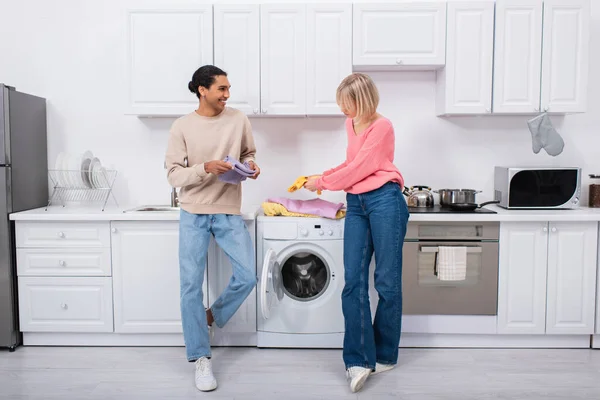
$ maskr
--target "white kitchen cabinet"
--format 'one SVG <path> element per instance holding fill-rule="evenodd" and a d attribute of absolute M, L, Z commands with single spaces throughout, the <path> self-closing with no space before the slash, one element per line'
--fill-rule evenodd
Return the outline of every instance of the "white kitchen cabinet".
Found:
<path fill-rule="evenodd" d="M 598 222 L 551 222 L 549 226 L 548 267 L 547 280 L 547 311 L 546 334 L 594 334 L 594 328 L 596 285 Z"/>
<path fill-rule="evenodd" d="M 127 70 L 127 89 L 128 114 L 141 115 L 182 115 L 192 112 L 198 105 L 198 98 L 188 90 L 188 84 L 195 70 L 204 64 L 213 64 L 213 28 L 212 5 L 198 2 L 174 3 L 166 1 L 152 3 L 152 5 L 127 10 L 127 58 L 125 63 Z"/>
<path fill-rule="evenodd" d="M 590 19 L 590 0 L 544 0 L 544 14 L 542 60 L 541 109 L 553 113 L 566 113 L 585 112 L 587 108 Z"/>
<path fill-rule="evenodd" d="M 336 91 L 339 84 L 344 78 L 352 73 L 352 4 L 307 4 L 307 52 L 306 56 L 307 68 L 306 86 L 307 115 L 343 115 L 336 101 Z"/>
<path fill-rule="evenodd" d="M 500 114 L 532 113 L 540 111 L 540 87 L 541 67 L 540 63 L 542 48 L 542 14 L 543 7 L 542 0 L 497 0 L 496 7 L 494 79 L 493 113 Z"/>
<path fill-rule="evenodd" d="M 494 37 L 494 1 L 471 2 L 465 1 L 448 3 L 447 14 L 447 24 L 446 59 L 445 68 L 437 70 L 436 115 L 471 114 L 481 114 L 492 113 L 492 80 Z"/>
<path fill-rule="evenodd" d="M 179 243 L 179 221 L 118 221 L 112 223 L 112 249 L 115 333 L 177 333 L 182 332 L 180 304 Z M 206 270 L 203 288 L 205 306 L 207 303 L 207 279 Z"/>
<path fill-rule="evenodd" d="M 587 103 L 588 65 L 589 61 L 590 7 L 589 0 L 497 0 L 496 5 L 493 114 L 533 114 L 539 112 L 564 113 L 585 112 Z"/>
<path fill-rule="evenodd" d="M 428 1 L 392 3 L 354 3 L 353 10 L 353 65 L 359 67 L 396 67 L 400 66 L 430 68 L 439 68 L 444 66 L 446 50 L 445 44 L 446 36 L 446 1 Z"/>
<path fill-rule="evenodd" d="M 221 345 L 225 346 L 240 345 L 245 346 L 256 345 L 256 314 L 257 310 L 256 295 L 256 289 L 254 289 L 247 298 L 234 315 L 223 328 L 215 328 L 213 338 L 210 343 L 217 346 Z M 214 239 L 215 238 L 211 238 L 208 256 L 208 304 L 211 305 L 219 296 L 229 283 L 232 276 L 232 268 L 230 260 L 223 250 L 219 248 Z M 244 221 L 254 244 L 255 242 L 255 221 Z M 254 272 L 256 275 L 256 265 Z"/>
<path fill-rule="evenodd" d="M 227 72 L 231 87 L 231 96 L 228 102 L 229 106 L 240 110 L 249 115 L 257 115 L 260 111 L 260 6 L 256 4 L 228 4 L 216 3 L 214 7 L 214 52 L 215 64 Z"/>
<path fill-rule="evenodd" d="M 501 224 L 500 237 L 498 310 L 498 334 L 592 334 L 594 327 L 595 283 L 596 279 L 598 222 L 551 222 L 509 222 Z"/>
<path fill-rule="evenodd" d="M 546 282 L 548 251 L 548 224 L 544 222 L 509 222 L 501 223 L 499 243 L 498 310 L 498 334 L 543 334 L 545 330 L 546 300 Z"/>
<path fill-rule="evenodd" d="M 27 276 L 18 278 L 19 308 L 19 323 L 21 332 L 42 332 L 101 333 L 113 331 L 113 317 L 112 286 L 110 277 L 35 277 Z"/>
<path fill-rule="evenodd" d="M 261 9 L 261 113 L 272 115 L 302 115 L 306 114 L 306 8 L 306 4 L 262 4 Z"/>

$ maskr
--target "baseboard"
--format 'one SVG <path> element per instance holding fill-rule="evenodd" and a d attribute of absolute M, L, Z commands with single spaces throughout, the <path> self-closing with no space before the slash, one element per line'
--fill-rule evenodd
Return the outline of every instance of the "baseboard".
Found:
<path fill-rule="evenodd" d="M 401 338 L 400 348 L 591 348 L 600 348 L 600 335 L 593 336 L 590 345 L 590 335 L 478 335 L 456 334 L 422 334 L 404 333 Z M 23 346 L 143 346 L 147 347 L 160 346 L 184 346 L 183 334 L 129 334 L 107 333 L 30 333 L 23 333 Z M 264 332 L 257 333 L 229 334 L 212 340 L 212 346 L 216 347 L 225 346 L 246 346 L 264 348 L 342 348 L 343 342 L 343 334 L 283 334 Z"/>
<path fill-rule="evenodd" d="M 26 346 L 137 346 L 147 347 L 172 346 L 184 346 L 183 334 L 179 333 L 153 334 L 130 334 L 108 333 L 60 333 L 30 332 L 23 334 L 23 345 Z M 256 333 L 228 333 L 215 336 L 211 341 L 211 346 L 215 347 L 226 346 L 256 346 Z"/>

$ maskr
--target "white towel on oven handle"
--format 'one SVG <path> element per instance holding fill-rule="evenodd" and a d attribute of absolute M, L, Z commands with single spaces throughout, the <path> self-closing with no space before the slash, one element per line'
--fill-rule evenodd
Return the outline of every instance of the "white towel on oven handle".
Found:
<path fill-rule="evenodd" d="M 436 262 L 437 264 L 437 279 L 443 281 L 461 281 L 466 279 L 467 257 L 467 247 L 453 246 L 438 246 L 438 253 Z"/>

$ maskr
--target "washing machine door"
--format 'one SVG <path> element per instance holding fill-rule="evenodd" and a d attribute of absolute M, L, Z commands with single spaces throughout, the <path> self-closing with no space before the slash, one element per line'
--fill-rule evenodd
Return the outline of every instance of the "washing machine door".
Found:
<path fill-rule="evenodd" d="M 277 260 L 278 256 L 276 252 L 269 248 L 265 255 L 264 260 L 261 277 L 260 291 L 259 295 L 262 314 L 265 320 L 269 318 L 271 308 L 277 305 L 282 300 L 284 295 L 283 282 L 281 275 L 281 269 Z"/>

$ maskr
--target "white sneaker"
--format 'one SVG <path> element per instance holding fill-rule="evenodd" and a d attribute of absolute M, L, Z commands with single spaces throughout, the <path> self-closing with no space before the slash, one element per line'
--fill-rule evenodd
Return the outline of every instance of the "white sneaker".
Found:
<path fill-rule="evenodd" d="M 195 377 L 195 384 L 198 390 L 203 391 L 211 391 L 217 389 L 217 382 L 213 374 L 211 360 L 206 357 L 202 357 L 195 361 L 196 368 Z"/>
<path fill-rule="evenodd" d="M 350 367 L 347 371 L 347 376 L 351 379 L 350 386 L 352 392 L 354 393 L 360 391 L 364 385 L 367 379 L 371 372 L 371 369 L 357 366 L 358 367 Z"/>
<path fill-rule="evenodd" d="M 373 372 L 372 373 L 373 375 L 376 374 L 389 371 L 395 367 L 395 365 L 391 364 L 384 364 L 376 363 L 376 370 Z"/>

